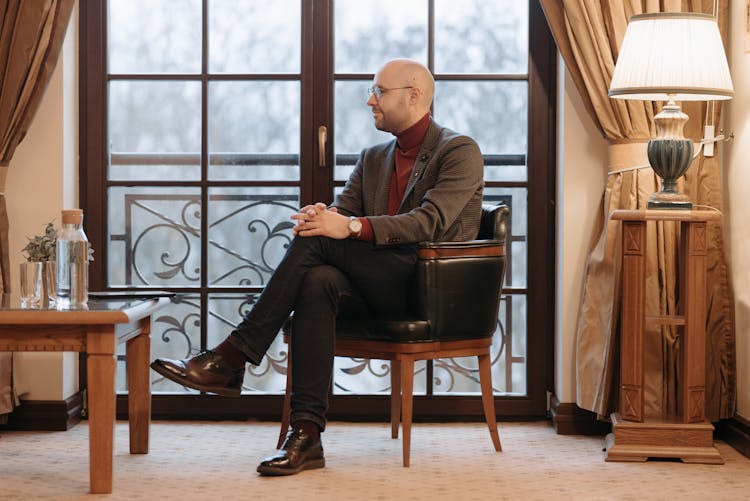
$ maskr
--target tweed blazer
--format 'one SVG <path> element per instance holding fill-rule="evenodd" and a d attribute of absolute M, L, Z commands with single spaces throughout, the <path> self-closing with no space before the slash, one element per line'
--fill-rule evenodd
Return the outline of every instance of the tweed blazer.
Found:
<path fill-rule="evenodd" d="M 337 207 L 340 213 L 349 216 L 366 216 L 372 226 L 376 245 L 392 245 L 411 244 L 423 241 L 463 241 L 475 238 L 478 232 L 481 212 L 483 181 L 483 160 L 479 147 L 473 139 L 441 126 L 431 121 L 417 157 L 401 203 L 396 215 L 387 215 L 391 181 L 395 166 L 396 139 L 363 150 L 347 183 L 332 205 Z"/>

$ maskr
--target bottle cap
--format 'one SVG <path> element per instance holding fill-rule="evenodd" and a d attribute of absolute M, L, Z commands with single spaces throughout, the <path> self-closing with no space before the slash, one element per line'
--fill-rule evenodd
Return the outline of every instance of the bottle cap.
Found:
<path fill-rule="evenodd" d="M 74 224 L 78 225 L 82 224 L 83 214 L 82 209 L 68 209 L 62 211 L 62 224 Z"/>

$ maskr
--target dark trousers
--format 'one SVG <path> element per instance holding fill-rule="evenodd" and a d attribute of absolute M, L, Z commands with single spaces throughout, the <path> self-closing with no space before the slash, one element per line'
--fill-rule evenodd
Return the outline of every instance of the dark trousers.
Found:
<path fill-rule="evenodd" d="M 336 240 L 324 237 L 296 237 L 252 309 L 229 336 L 230 343 L 242 351 L 251 363 L 258 365 L 287 318 L 294 311 L 290 348 L 292 369 L 291 421 L 308 420 L 317 423 L 321 429 L 325 429 L 329 390 L 332 375 L 336 317 L 366 313 L 395 314 L 404 312 L 407 304 L 408 284 L 414 271 L 416 252 L 412 246 L 390 247 L 377 247 L 370 243 L 350 239 Z"/>

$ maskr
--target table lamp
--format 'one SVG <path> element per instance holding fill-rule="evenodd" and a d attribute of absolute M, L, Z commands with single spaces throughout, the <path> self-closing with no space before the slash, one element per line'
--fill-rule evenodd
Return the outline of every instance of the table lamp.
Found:
<path fill-rule="evenodd" d="M 688 118 L 676 102 L 683 101 L 702 101 L 732 99 L 733 87 L 723 46 L 716 19 L 711 15 L 695 13 L 656 13 L 633 15 L 628 24 L 614 72 L 608 94 L 611 98 L 668 102 L 654 118 L 658 136 L 648 141 L 647 152 L 650 165 L 662 181 L 662 190 L 651 195 L 648 202 L 648 209 L 692 209 L 692 203 L 688 197 L 677 190 L 677 179 L 683 175 L 690 165 L 693 154 L 693 142 L 683 136 L 683 128 Z"/>

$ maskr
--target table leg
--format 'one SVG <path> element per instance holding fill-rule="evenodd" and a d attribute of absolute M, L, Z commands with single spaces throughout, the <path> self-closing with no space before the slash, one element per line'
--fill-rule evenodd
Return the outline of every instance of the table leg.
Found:
<path fill-rule="evenodd" d="M 146 454 L 149 450 L 149 433 L 151 413 L 150 372 L 149 364 L 150 358 L 150 335 L 149 331 L 150 317 L 141 320 L 142 333 L 128 341 L 126 346 L 127 352 L 128 408 L 130 447 L 130 454 Z"/>
<path fill-rule="evenodd" d="M 681 264 L 682 272 L 681 296 L 685 315 L 685 324 L 680 343 L 680 371 L 679 396 L 678 400 L 679 412 L 684 423 L 702 422 L 704 418 L 705 396 L 705 337 L 707 226 L 706 222 L 683 222 L 681 234 L 682 242 Z"/>
<path fill-rule="evenodd" d="M 89 327 L 87 333 L 87 363 L 88 405 L 90 464 L 90 493 L 112 493 L 112 475 L 115 408 L 115 339 L 114 326 L 101 326 L 95 325 Z"/>
<path fill-rule="evenodd" d="M 619 414 L 625 419 L 639 422 L 643 420 L 643 341 L 645 325 L 645 273 L 646 221 L 623 221 L 622 240 L 623 261 L 622 268 L 622 320 L 620 346 L 621 381 Z"/>

